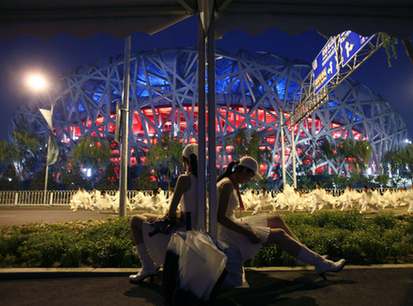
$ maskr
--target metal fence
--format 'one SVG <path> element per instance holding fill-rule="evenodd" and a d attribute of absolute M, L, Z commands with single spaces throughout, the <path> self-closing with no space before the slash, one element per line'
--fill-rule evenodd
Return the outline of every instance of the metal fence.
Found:
<path fill-rule="evenodd" d="M 69 206 L 72 196 L 78 191 L 76 190 L 56 190 L 44 191 L 32 190 L 30 191 L 0 191 L 0 206 Z M 341 195 L 344 191 L 344 189 L 326 189 L 326 191 L 336 196 Z M 127 195 L 129 200 L 132 200 L 139 191 L 135 190 L 128 190 Z M 117 190 L 105 190 L 106 194 L 113 196 L 116 194 Z M 382 188 L 377 190 L 382 193 L 387 190 L 391 190 L 395 191 L 398 189 L 390 188 Z M 352 189 L 361 192 L 364 189 Z"/>
<path fill-rule="evenodd" d="M 76 190 L 58 190 L 44 191 L 32 190 L 30 191 L 0 191 L 0 206 L 69 206 L 72 196 L 78 191 Z M 131 199 L 135 196 L 138 191 L 130 190 L 127 194 L 128 198 Z M 117 190 L 107 190 L 106 193 L 112 196 L 116 194 Z"/>

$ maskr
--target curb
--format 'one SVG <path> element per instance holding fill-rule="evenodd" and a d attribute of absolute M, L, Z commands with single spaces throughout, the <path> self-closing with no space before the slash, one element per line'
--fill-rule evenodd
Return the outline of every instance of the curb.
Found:
<path fill-rule="evenodd" d="M 135 273 L 141 269 L 139 268 L 0 268 L 0 279 L 18 279 L 41 278 L 79 277 L 107 277 L 126 276 Z M 370 265 L 366 266 L 354 265 L 349 265 L 345 267 L 345 270 L 369 270 L 392 269 L 413 269 L 413 264 L 384 264 L 382 265 Z M 310 266 L 301 266 L 297 267 L 264 267 L 260 268 L 248 267 L 245 268 L 246 271 L 267 272 L 283 272 L 306 271 L 314 271 L 314 268 Z"/>
<path fill-rule="evenodd" d="M 0 271 L 0 279 L 25 279 L 48 278 L 76 277 L 106 277 L 127 276 L 131 274 L 135 273 L 141 269 L 139 268 L 2 268 Z"/>
<path fill-rule="evenodd" d="M 375 265 L 346 265 L 344 269 L 347 270 L 368 270 L 391 269 L 413 269 L 413 264 L 379 264 Z M 300 266 L 296 267 L 256 267 L 258 268 L 250 267 L 245 268 L 246 271 L 269 272 L 279 272 L 302 271 L 314 271 L 314 267 L 310 266 Z M 1 275 L 1 268 L 0 273 Z"/>

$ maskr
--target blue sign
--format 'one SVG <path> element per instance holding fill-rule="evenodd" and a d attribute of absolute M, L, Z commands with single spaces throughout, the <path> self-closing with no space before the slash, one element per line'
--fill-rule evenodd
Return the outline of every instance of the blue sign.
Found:
<path fill-rule="evenodd" d="M 347 31 L 340 34 L 339 37 L 340 52 L 342 60 L 341 62 L 341 66 L 345 66 L 367 43 L 372 39 L 374 35 L 367 37 L 363 36 L 351 31 Z"/>
<path fill-rule="evenodd" d="M 329 81 L 337 75 L 338 71 L 337 43 L 336 37 L 331 37 L 312 63 L 313 83 L 314 89 L 314 93 L 318 93 Z"/>

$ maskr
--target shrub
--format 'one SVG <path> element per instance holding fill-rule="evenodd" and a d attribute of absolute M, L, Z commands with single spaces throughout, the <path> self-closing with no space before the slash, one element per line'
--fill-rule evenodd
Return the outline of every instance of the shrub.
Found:
<path fill-rule="evenodd" d="M 75 267 L 82 266 L 105 267 L 135 267 L 140 265 L 134 250 L 128 218 L 116 218 L 103 221 L 89 221 L 69 222 L 64 224 L 50 225 L 43 224 L 7 227 L 0 228 L 0 267 Z M 285 215 L 286 221 L 301 242 L 321 254 L 327 254 L 334 259 L 345 257 L 350 264 L 375 264 L 412 262 L 413 254 L 413 218 L 409 216 L 395 216 L 387 214 L 379 214 L 372 217 L 352 212 L 322 212 L 313 215 L 302 213 L 290 213 Z M 253 266 L 296 265 L 294 258 L 284 252 L 277 246 L 262 248 L 255 258 L 245 264 Z"/>

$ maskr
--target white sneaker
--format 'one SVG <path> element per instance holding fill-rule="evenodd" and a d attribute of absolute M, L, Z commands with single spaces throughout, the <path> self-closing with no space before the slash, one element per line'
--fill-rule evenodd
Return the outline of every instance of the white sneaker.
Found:
<path fill-rule="evenodd" d="M 149 278 L 153 279 L 154 276 L 158 274 L 159 270 L 159 268 L 156 268 L 152 269 L 141 269 L 138 273 L 129 275 L 129 279 L 130 283 L 137 284 L 141 283 L 142 282 L 146 279 Z"/>

